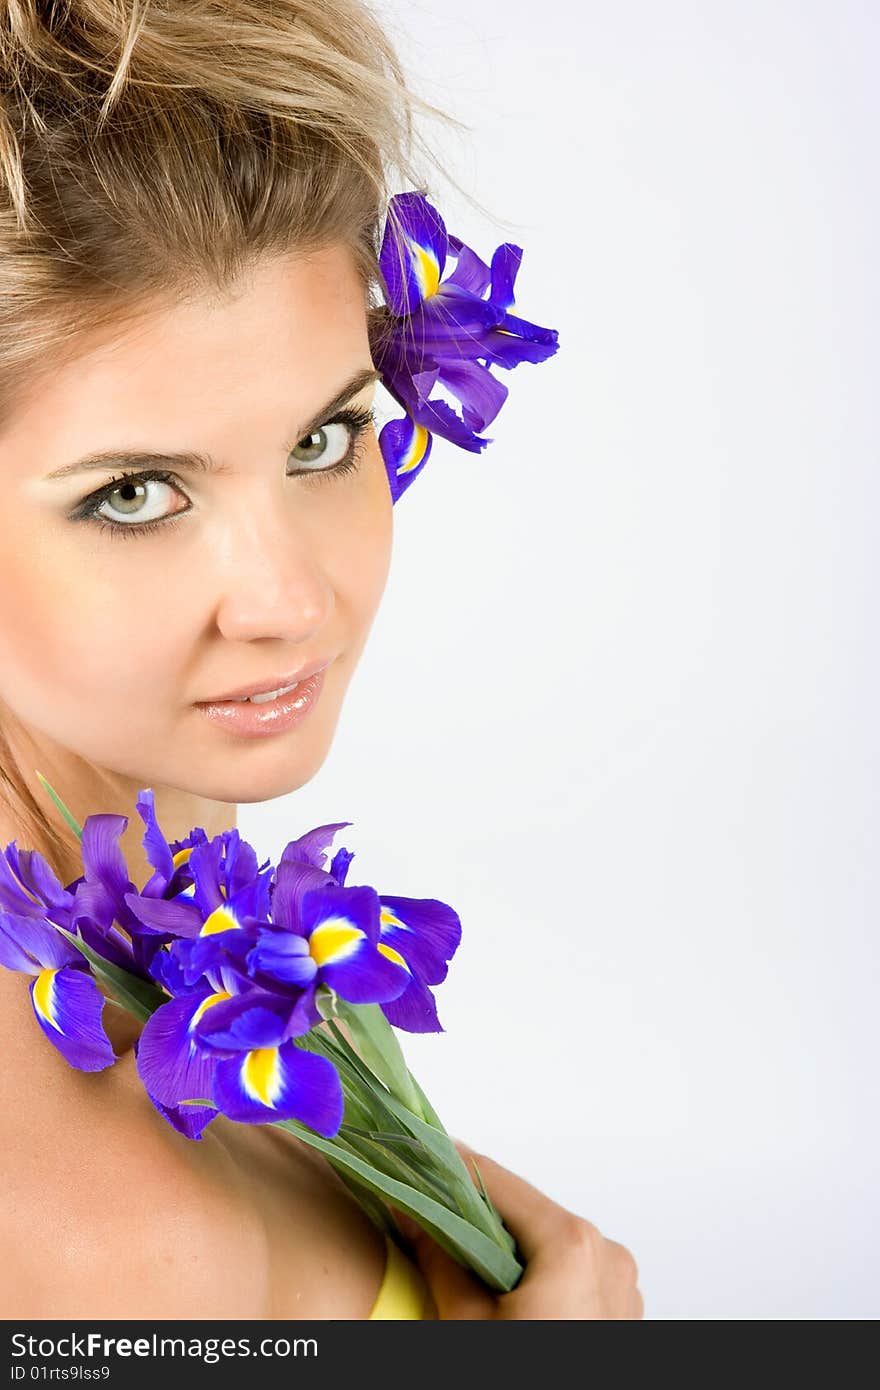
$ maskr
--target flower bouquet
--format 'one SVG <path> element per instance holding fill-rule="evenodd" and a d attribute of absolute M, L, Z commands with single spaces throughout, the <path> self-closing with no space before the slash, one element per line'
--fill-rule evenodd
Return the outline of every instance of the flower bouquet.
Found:
<path fill-rule="evenodd" d="M 493 1207 L 474 1163 L 479 1187 L 404 1059 L 395 1031 L 442 1031 L 431 987 L 443 981 L 462 934 L 454 909 L 437 900 L 381 895 L 371 886 L 345 884 L 353 853 L 340 846 L 326 867 L 327 847 L 347 822 L 319 826 L 287 844 L 276 866 L 263 862 L 235 828 L 210 839 L 200 827 L 169 844 L 156 821 L 153 790 L 142 790 L 135 805 L 146 827 L 142 844 L 154 872 L 140 891 L 131 880 L 119 842 L 129 817 L 93 814 L 80 826 L 43 776 L 36 774 L 81 843 L 83 875 L 63 887 L 41 853 L 8 844 L 0 858 L 0 965 L 33 976 L 29 989 L 38 1026 L 71 1065 L 84 1071 L 100 1071 L 118 1060 L 101 1020 L 107 1002 L 133 1014 L 144 1026 L 134 1046 L 138 1074 L 153 1105 L 174 1129 L 195 1142 L 218 1114 L 241 1123 L 276 1124 L 322 1152 L 379 1229 L 400 1240 L 387 1202 L 409 1215 L 455 1258 L 495 1290 L 509 1291 L 523 1272 L 514 1240 Z"/>

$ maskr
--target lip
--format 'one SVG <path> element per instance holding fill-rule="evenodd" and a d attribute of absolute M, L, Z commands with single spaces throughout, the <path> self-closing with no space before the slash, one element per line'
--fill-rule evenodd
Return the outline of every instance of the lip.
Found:
<path fill-rule="evenodd" d="M 203 717 L 228 733 L 245 739 L 271 736 L 293 728 L 305 719 L 318 701 L 324 682 L 326 665 L 299 681 L 292 690 L 260 704 L 252 704 L 247 701 L 226 700 L 196 703 L 195 707 Z"/>
<path fill-rule="evenodd" d="M 249 696 L 261 694 L 287 686 L 294 685 L 316 674 L 330 664 L 332 658 L 323 658 L 303 667 L 296 671 L 287 673 L 216 696 L 204 701 L 195 702 L 201 706 L 215 705 L 227 701 L 241 700 Z"/>

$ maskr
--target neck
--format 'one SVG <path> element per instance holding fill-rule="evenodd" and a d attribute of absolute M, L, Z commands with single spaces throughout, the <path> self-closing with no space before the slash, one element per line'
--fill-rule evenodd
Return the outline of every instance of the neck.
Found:
<path fill-rule="evenodd" d="M 148 776 L 131 775 L 95 765 L 22 724 L 3 709 L 2 722 L 4 772 L 15 775 L 31 791 L 41 817 L 71 848 L 63 863 L 52 866 L 65 884 L 82 874 L 79 843 L 63 815 L 36 776 L 39 770 L 81 826 L 89 815 L 109 813 L 128 817 L 128 823 L 118 841 L 128 866 L 130 878 L 139 890 L 154 872 L 143 848 L 145 826 L 135 806 L 139 792 L 146 787 L 152 788 L 157 821 L 168 842 L 184 839 L 195 825 L 203 828 L 209 839 L 236 826 L 237 805 L 215 800 L 176 786 L 152 782 Z M 14 837 L 21 848 L 42 848 L 22 841 L 22 826 L 14 824 L 14 812 L 0 804 L 0 851 Z"/>
<path fill-rule="evenodd" d="M 118 842 L 135 889 L 141 890 L 154 872 L 142 844 L 146 828 L 136 808 L 137 795 L 145 787 L 152 787 L 158 825 L 169 842 L 185 838 L 194 826 L 200 826 L 210 838 L 236 826 L 237 805 L 206 798 L 173 786 L 152 784 L 148 777 L 130 777 L 94 765 L 22 725 L 4 708 L 2 715 L 3 772 L 15 782 L 15 775 L 32 793 L 41 817 L 61 838 L 66 847 L 62 853 L 48 853 L 49 844 L 36 843 L 16 817 L 14 809 L 0 797 L 0 854 L 13 839 L 20 850 L 39 849 L 64 887 L 82 875 L 83 869 L 78 839 L 34 773 L 40 771 L 81 826 L 89 815 L 108 813 L 127 816 L 129 821 Z M 28 995 L 30 976 L 0 967 L 0 1034 L 9 1039 L 10 1031 L 25 1048 L 43 1043 Z M 129 1013 L 108 1000 L 101 1020 L 117 1056 L 130 1051 L 144 1026 Z"/>

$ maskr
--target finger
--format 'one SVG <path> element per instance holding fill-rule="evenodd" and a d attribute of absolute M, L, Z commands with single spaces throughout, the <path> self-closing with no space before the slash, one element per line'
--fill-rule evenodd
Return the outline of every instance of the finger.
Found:
<path fill-rule="evenodd" d="M 520 1175 L 457 1140 L 453 1140 L 462 1153 L 465 1164 L 478 1186 L 474 1170 L 474 1163 L 478 1169 L 490 1199 L 514 1237 L 524 1258 L 531 1263 L 543 1248 L 546 1256 L 549 1249 L 563 1239 L 576 1217 Z"/>
<path fill-rule="evenodd" d="M 413 1257 L 425 1279 L 435 1303 L 439 1320 L 486 1320 L 495 1317 L 495 1299 L 483 1283 L 451 1256 L 426 1232 L 420 1228 L 414 1236 L 409 1238 Z"/>
<path fill-rule="evenodd" d="M 484 1284 L 450 1255 L 410 1216 L 389 1203 L 392 1216 L 409 1243 L 412 1256 L 424 1276 L 433 1296 L 439 1320 L 487 1319 L 495 1316 L 493 1297 Z"/>

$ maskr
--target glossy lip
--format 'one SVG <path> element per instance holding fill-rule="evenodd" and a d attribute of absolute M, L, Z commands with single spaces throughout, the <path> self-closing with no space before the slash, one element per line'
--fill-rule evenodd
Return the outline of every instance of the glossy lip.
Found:
<path fill-rule="evenodd" d="M 248 701 L 226 701 L 198 703 L 194 706 L 196 711 L 229 734 L 246 739 L 260 738 L 294 729 L 306 718 L 319 700 L 324 684 L 326 669 L 322 669 L 298 682 L 291 691 L 259 704 L 254 704 Z"/>
<path fill-rule="evenodd" d="M 241 700 L 248 696 L 267 693 L 288 686 L 294 685 L 321 671 L 330 664 L 333 658 L 324 658 L 303 667 L 297 671 L 284 674 L 262 682 L 238 689 L 230 693 L 216 696 L 204 701 L 194 702 L 200 705 L 213 705 L 226 701 Z"/>

